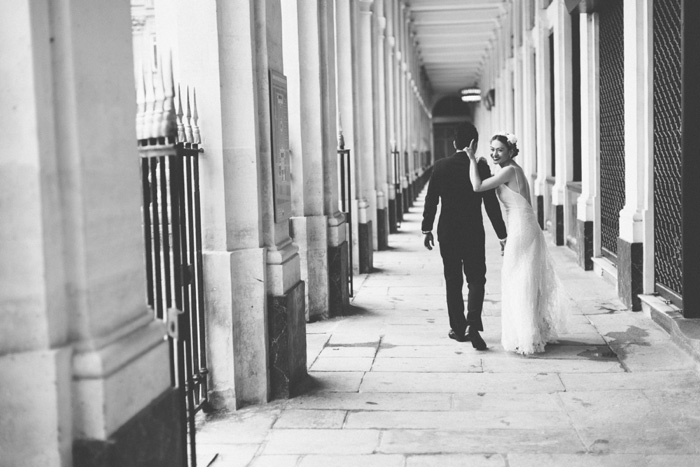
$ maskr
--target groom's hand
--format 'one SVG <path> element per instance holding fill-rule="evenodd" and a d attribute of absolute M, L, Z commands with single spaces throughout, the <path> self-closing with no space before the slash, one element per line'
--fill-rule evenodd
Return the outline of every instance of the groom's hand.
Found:
<path fill-rule="evenodd" d="M 432 232 L 428 231 L 429 232 L 425 232 L 424 245 L 428 250 L 432 250 L 432 249 L 434 245 L 434 240 Z"/>
<path fill-rule="evenodd" d="M 507 238 L 504 238 L 499 240 L 501 248 L 501 256 L 505 255 L 504 254 L 504 250 L 507 240 Z"/>

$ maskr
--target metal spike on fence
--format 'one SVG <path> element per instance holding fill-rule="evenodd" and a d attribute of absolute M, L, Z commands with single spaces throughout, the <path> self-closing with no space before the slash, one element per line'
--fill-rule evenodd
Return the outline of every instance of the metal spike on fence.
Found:
<path fill-rule="evenodd" d="M 161 134 L 171 140 L 177 137 L 177 125 L 174 106 L 174 78 L 172 58 L 172 51 L 170 54 L 168 67 L 169 75 L 166 80 L 165 73 L 163 73 L 164 94 L 163 115 Z M 167 69 L 163 66 L 163 70 Z"/>
<path fill-rule="evenodd" d="M 193 142 L 195 144 L 201 144 L 201 139 L 200 130 L 198 125 L 199 117 L 197 107 L 196 90 L 193 86 L 192 106 L 193 104 L 192 120 Z"/>
<path fill-rule="evenodd" d="M 338 138 L 338 149 L 343 150 L 345 149 L 345 144 L 344 137 L 342 129 L 342 127 L 339 127 Z"/>
<path fill-rule="evenodd" d="M 189 86 L 187 86 L 186 91 L 186 104 L 185 117 L 183 122 L 184 126 L 185 135 L 185 139 L 187 143 L 192 143 L 193 139 L 191 123 L 190 96 L 189 90 Z"/>
<path fill-rule="evenodd" d="M 185 137 L 183 119 L 182 101 L 181 96 L 181 91 L 180 86 L 178 83 L 177 100 L 176 125 L 177 125 L 177 143 L 185 142 Z"/>
<path fill-rule="evenodd" d="M 156 138 L 166 136 L 162 132 L 164 125 L 163 121 L 164 119 L 164 107 L 165 95 L 162 68 L 162 63 L 159 63 L 157 70 L 154 74 L 153 78 L 154 92 L 154 113 L 151 132 L 152 137 Z"/>
<path fill-rule="evenodd" d="M 145 82 L 143 67 L 142 65 L 136 84 L 137 106 L 137 111 L 135 125 L 136 123 L 136 130 L 137 140 L 141 140 L 145 138 L 144 133 L 144 121 L 146 109 Z"/>

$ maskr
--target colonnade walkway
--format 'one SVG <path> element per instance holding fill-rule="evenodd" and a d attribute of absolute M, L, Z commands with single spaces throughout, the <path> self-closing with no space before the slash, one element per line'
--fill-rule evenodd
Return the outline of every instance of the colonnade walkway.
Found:
<path fill-rule="evenodd" d="M 505 353 L 500 344 L 500 250 L 493 230 L 487 225 L 487 291 L 484 312 L 485 339 L 490 349 L 479 353 L 469 344 L 450 340 L 439 250 L 424 250 L 420 228 L 423 197 L 419 198 L 397 233 L 390 238 L 391 250 L 374 253 L 375 272 L 356 279 L 352 315 L 307 325 L 309 381 L 302 394 L 292 399 L 209 417 L 198 429 L 199 465 L 271 467 L 351 467 L 486 466 L 490 467 L 579 466 L 700 466 L 700 379 L 696 363 L 673 343 L 666 332 L 645 315 L 625 310 L 612 284 L 576 265 L 574 254 L 565 247 L 550 247 L 569 299 L 570 331 L 557 345 L 548 345 L 545 354 L 530 358 Z"/>

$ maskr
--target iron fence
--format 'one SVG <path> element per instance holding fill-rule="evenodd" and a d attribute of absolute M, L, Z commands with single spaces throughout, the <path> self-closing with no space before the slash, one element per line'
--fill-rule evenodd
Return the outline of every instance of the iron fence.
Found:
<path fill-rule="evenodd" d="M 351 154 L 350 149 L 345 148 L 344 138 L 341 131 L 339 136 L 337 153 L 339 158 L 339 167 L 340 195 L 339 199 L 341 212 L 344 212 L 347 227 L 348 245 L 348 262 L 347 281 L 349 289 L 348 293 L 350 297 L 354 297 L 353 270 L 353 248 L 352 244 L 353 240 L 352 229 L 352 184 L 351 161 Z"/>
<path fill-rule="evenodd" d="M 191 467 L 196 467 L 195 414 L 207 404 L 207 369 L 203 282 L 201 210 L 199 188 L 199 158 L 201 153 L 195 90 L 185 92 L 185 109 L 183 113 L 182 98 L 178 88 L 176 109 L 171 67 L 168 81 L 161 72 L 144 72 L 144 78 L 137 88 L 137 134 L 141 165 L 143 203 L 142 207 L 148 304 L 153 310 L 155 317 L 167 324 L 170 353 L 171 384 L 180 390 L 183 411 L 181 448 Z"/>
<path fill-rule="evenodd" d="M 601 241 L 603 254 L 617 262 L 617 242 L 619 235 L 619 214 L 625 203 L 625 164 L 624 141 L 624 46 L 623 23 L 623 0 L 609 0 L 603 4 L 600 14 L 600 185 L 601 207 Z"/>
<path fill-rule="evenodd" d="M 654 131 L 653 151 L 654 155 L 654 249 L 655 253 L 654 272 L 657 291 L 682 308 L 683 281 L 682 276 L 683 259 L 682 236 L 682 202 L 681 99 L 681 0 L 666 0 L 653 2 L 653 62 L 653 83 L 654 105 L 653 115 Z"/>

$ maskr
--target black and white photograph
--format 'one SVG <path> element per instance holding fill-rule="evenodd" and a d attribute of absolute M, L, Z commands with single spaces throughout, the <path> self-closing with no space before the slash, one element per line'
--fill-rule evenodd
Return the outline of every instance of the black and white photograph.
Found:
<path fill-rule="evenodd" d="M 700 205 L 700 0 L 0 0 L 0 127 L 7 146 L 0 156 L 0 467 L 700 467 Z"/>

